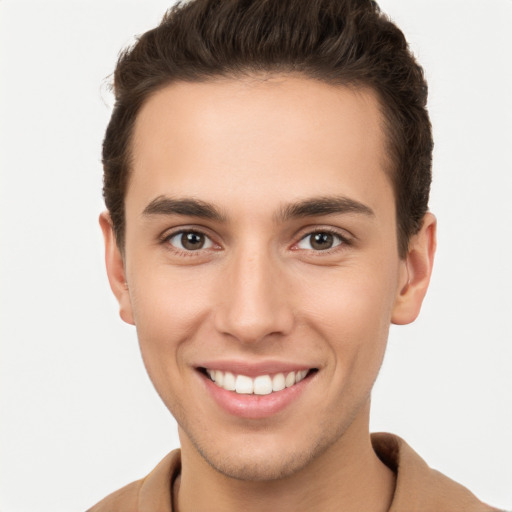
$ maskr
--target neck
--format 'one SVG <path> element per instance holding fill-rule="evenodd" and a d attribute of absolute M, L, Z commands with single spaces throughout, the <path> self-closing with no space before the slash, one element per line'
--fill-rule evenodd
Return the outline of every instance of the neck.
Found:
<path fill-rule="evenodd" d="M 364 414 L 360 415 L 335 443 L 303 469 L 288 477 L 269 481 L 246 481 L 234 479 L 221 474 L 206 462 L 186 437 L 182 435 L 182 472 L 173 489 L 175 512 L 229 512 L 233 511 L 256 512 L 272 510 L 292 510 L 296 512 L 304 512 L 312 510 L 354 512 L 364 510 L 368 512 L 385 512 L 389 510 L 395 486 L 395 475 L 378 458 L 372 448 L 368 425 L 369 405 Z"/>

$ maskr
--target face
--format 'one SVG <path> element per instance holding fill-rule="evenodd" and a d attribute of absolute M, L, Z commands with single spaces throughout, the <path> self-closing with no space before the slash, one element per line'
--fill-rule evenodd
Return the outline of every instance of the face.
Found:
<path fill-rule="evenodd" d="M 334 87 L 307 79 L 282 76 L 268 79 L 227 80 L 196 84 L 173 84 L 153 95 L 143 107 L 136 122 L 133 144 L 133 170 L 126 196 L 126 242 L 123 260 L 112 241 L 106 245 L 110 280 L 121 305 L 121 317 L 136 326 L 145 365 L 157 391 L 178 422 L 182 447 L 199 455 L 219 472 L 241 479 L 267 480 L 295 473 L 327 453 L 336 453 L 356 430 L 367 432 L 369 395 L 383 358 L 390 323 L 410 321 L 420 305 L 406 306 L 414 261 L 398 257 L 394 194 L 386 169 L 385 143 L 377 100 L 371 91 Z M 105 216 L 103 224 L 107 239 L 112 236 Z"/>

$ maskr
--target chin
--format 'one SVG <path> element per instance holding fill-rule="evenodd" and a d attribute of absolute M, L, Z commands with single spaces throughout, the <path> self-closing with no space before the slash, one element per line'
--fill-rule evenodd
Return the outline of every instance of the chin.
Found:
<path fill-rule="evenodd" d="M 270 481 L 283 479 L 298 473 L 324 452 L 332 443 L 327 439 L 323 438 L 317 440 L 316 444 L 308 447 L 303 443 L 290 443 L 290 447 L 284 446 L 282 442 L 278 443 L 259 442 L 255 440 L 245 443 L 242 447 L 235 444 L 224 450 L 218 445 L 215 450 L 204 450 L 196 444 L 196 448 L 207 463 L 218 472 L 230 478 L 245 481 Z M 298 451 L 297 446 L 302 446 L 302 450 Z"/>
<path fill-rule="evenodd" d="M 218 457 L 210 457 L 206 454 L 202 454 L 206 461 L 217 471 L 230 478 L 246 481 L 269 481 L 283 479 L 292 475 L 300 471 L 311 461 L 312 457 L 307 454 L 301 453 L 296 453 L 287 455 L 280 454 L 269 457 L 268 454 L 261 456 L 257 456 L 246 454 L 223 454 Z"/>

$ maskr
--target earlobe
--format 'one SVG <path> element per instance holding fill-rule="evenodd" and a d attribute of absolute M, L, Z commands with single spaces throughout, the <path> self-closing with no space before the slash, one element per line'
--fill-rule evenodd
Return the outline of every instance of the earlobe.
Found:
<path fill-rule="evenodd" d="M 419 314 L 423 300 L 426 294 L 430 280 L 436 247 L 436 217 L 428 212 L 424 217 L 420 231 L 411 238 L 408 251 L 402 267 L 403 280 L 399 286 L 392 316 L 392 323 L 401 325 L 413 322 Z"/>
<path fill-rule="evenodd" d="M 118 246 L 109 213 L 106 211 L 100 214 L 99 221 L 104 236 L 105 250 L 105 258 L 106 268 L 110 286 L 119 304 L 121 319 L 127 323 L 134 325 L 130 296 L 126 278 L 124 261 L 122 253 Z"/>

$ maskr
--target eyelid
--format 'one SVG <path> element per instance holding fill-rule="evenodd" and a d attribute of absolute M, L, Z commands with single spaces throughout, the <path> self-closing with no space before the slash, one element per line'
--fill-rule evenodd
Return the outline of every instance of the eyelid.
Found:
<path fill-rule="evenodd" d="M 317 225 L 319 226 L 308 226 L 300 230 L 299 234 L 296 237 L 297 241 L 292 244 L 291 250 L 298 250 L 309 251 L 320 254 L 326 254 L 343 248 L 352 244 L 355 237 L 344 229 L 327 226 Z M 331 248 L 323 250 L 307 249 L 302 249 L 297 247 L 300 242 L 309 236 L 311 236 L 318 233 L 328 233 L 340 239 L 341 243 Z"/>
<path fill-rule="evenodd" d="M 306 242 L 309 238 L 311 243 L 311 238 L 320 233 L 325 234 L 332 236 L 333 244 L 332 246 L 325 249 L 318 249 L 319 251 L 324 252 L 337 247 L 344 243 L 344 241 L 339 235 L 331 233 L 323 232 L 320 232 L 309 234 L 300 239 L 296 246 L 300 249 L 307 250 L 318 250 L 311 247 L 312 248 L 306 247 L 302 247 L 302 244 Z"/>
<path fill-rule="evenodd" d="M 316 253 L 322 253 L 324 254 L 344 248 L 353 244 L 355 237 L 345 229 L 321 225 L 311 225 L 302 228 L 294 238 L 296 241 L 292 244 L 291 249 L 295 250 L 310 251 Z M 189 225 L 179 226 L 165 230 L 158 238 L 160 244 L 170 246 L 169 250 L 176 252 L 181 252 L 190 255 L 208 250 L 214 249 L 218 250 L 222 248 L 222 245 L 216 241 L 216 236 L 211 234 L 210 230 L 203 226 Z M 198 249 L 194 251 L 179 248 L 169 244 L 169 240 L 176 236 L 185 233 L 197 233 L 203 235 L 212 243 L 212 247 Z M 307 249 L 301 249 L 297 247 L 298 243 L 307 237 L 317 233 L 328 233 L 340 239 L 341 243 L 331 248 L 323 250 Z"/>
<path fill-rule="evenodd" d="M 201 233 L 189 231 L 183 232 L 178 232 L 167 238 L 167 242 L 174 247 L 185 252 L 189 252 L 189 250 L 184 247 L 180 239 L 185 235 L 189 234 L 200 235 L 204 240 L 204 245 L 198 249 L 190 250 L 190 252 L 196 252 L 213 247 L 213 242 L 211 238 Z M 181 247 L 176 245 L 171 241 L 176 240 Z"/>
<path fill-rule="evenodd" d="M 181 226 L 172 228 L 165 231 L 158 237 L 161 244 L 166 245 L 168 249 L 178 253 L 182 253 L 190 255 L 213 249 L 220 249 L 221 245 L 215 241 L 215 237 L 209 233 L 209 230 L 201 226 Z M 209 247 L 193 250 L 181 249 L 170 244 L 170 240 L 176 236 L 185 234 L 186 233 L 196 233 L 202 235 L 210 241 L 212 245 Z"/>

